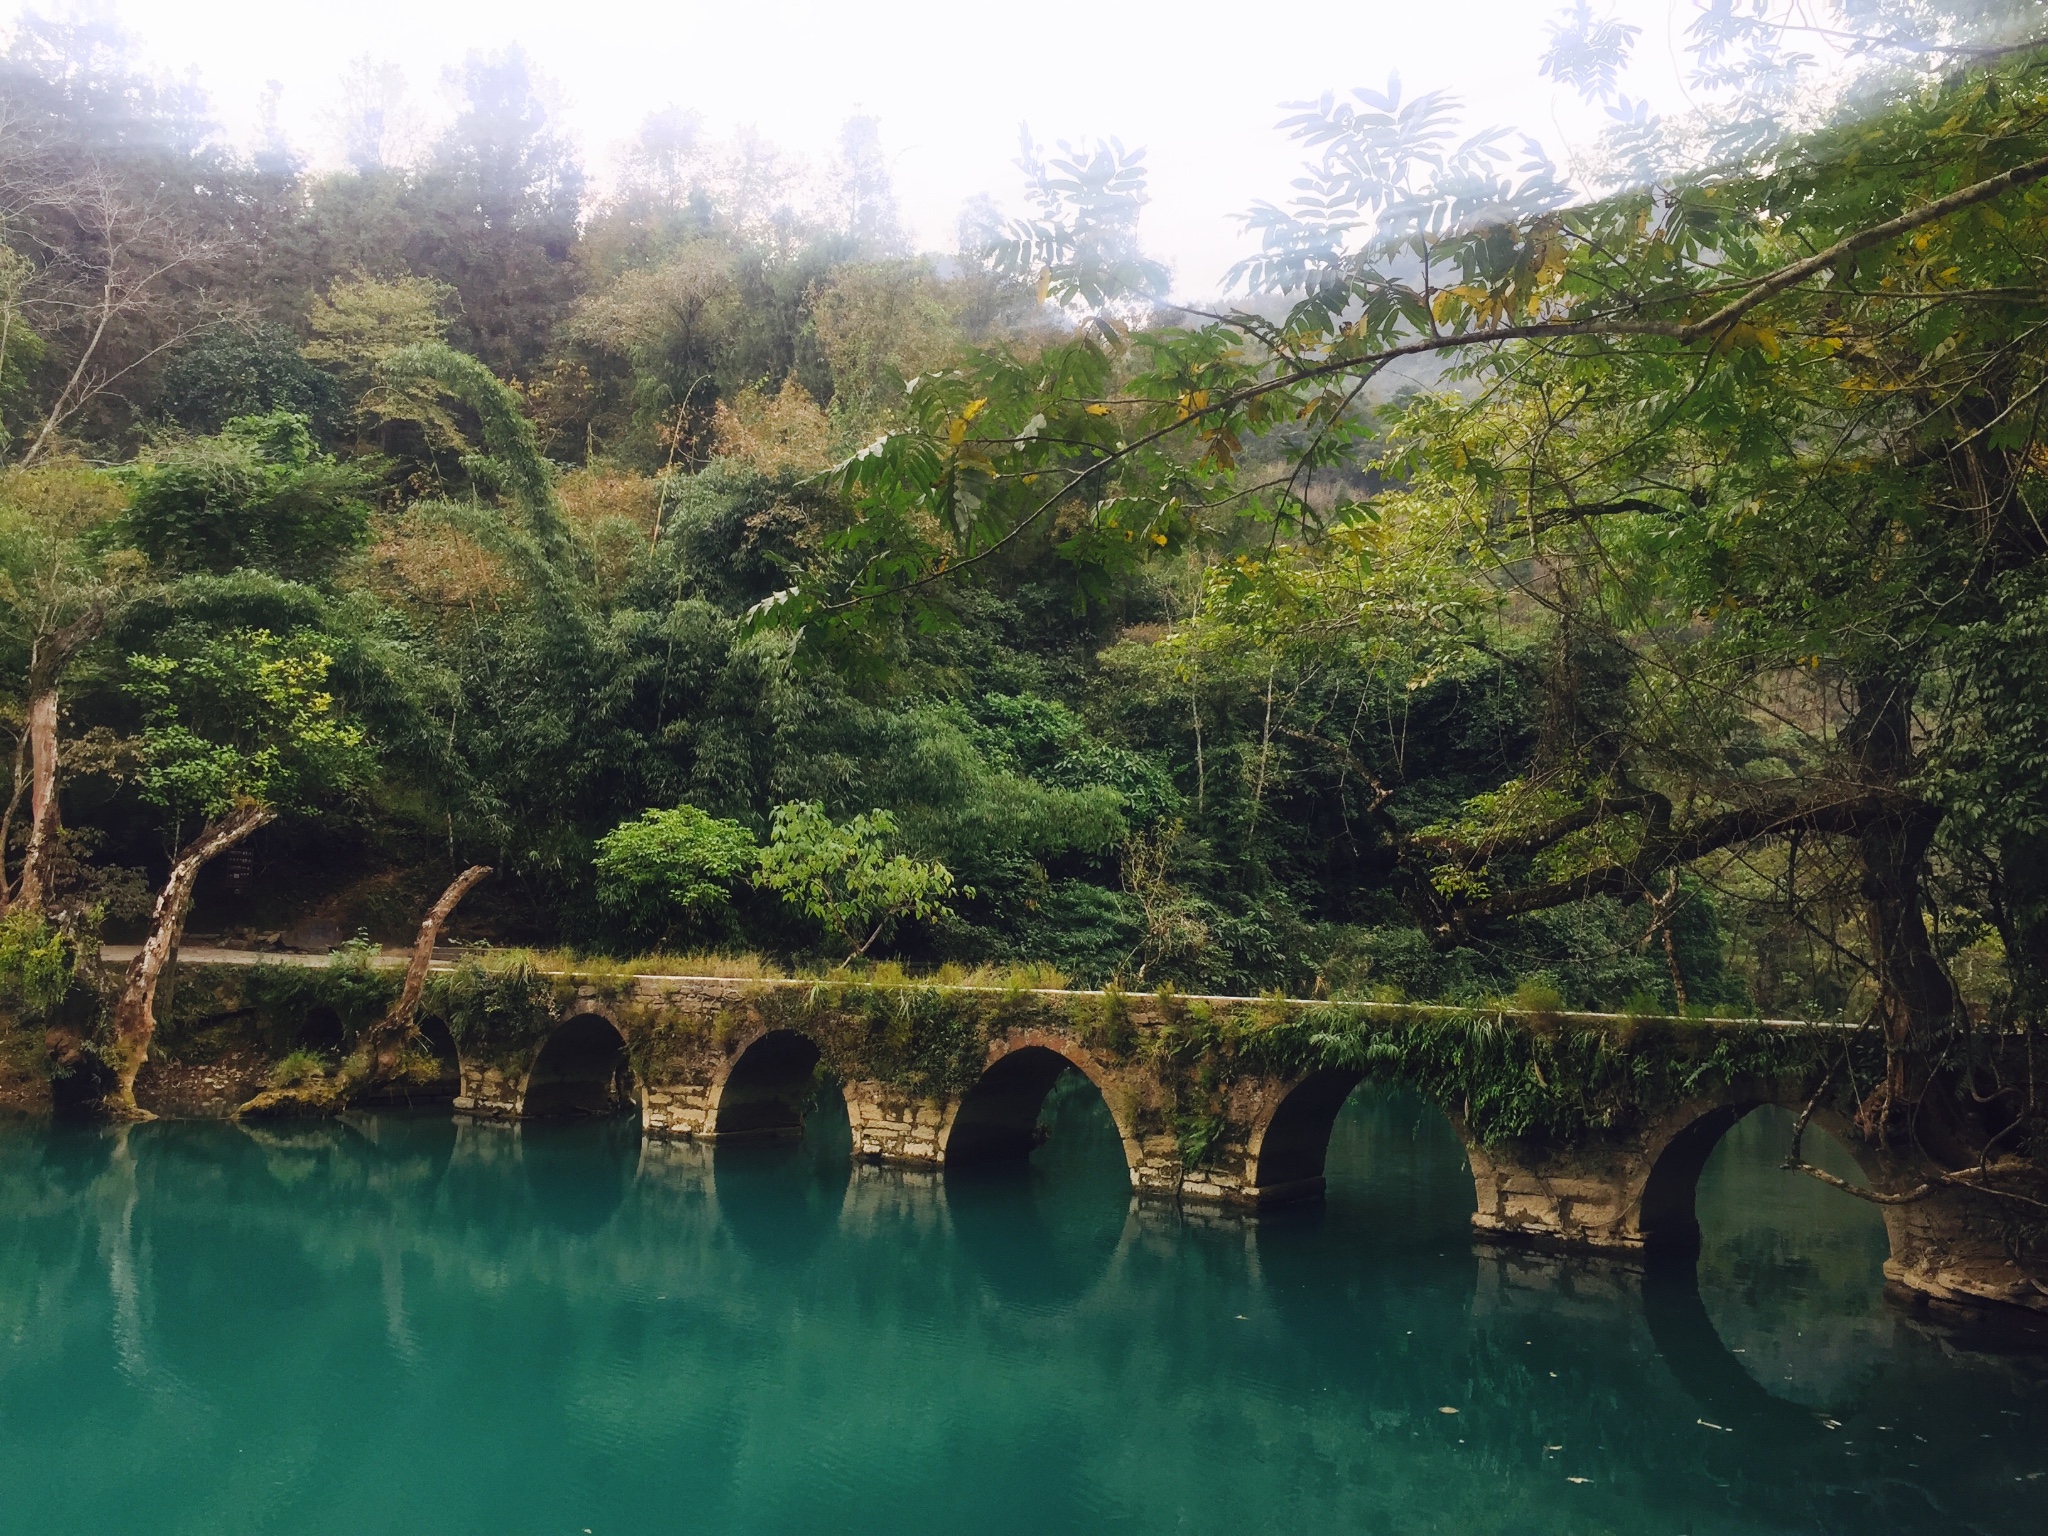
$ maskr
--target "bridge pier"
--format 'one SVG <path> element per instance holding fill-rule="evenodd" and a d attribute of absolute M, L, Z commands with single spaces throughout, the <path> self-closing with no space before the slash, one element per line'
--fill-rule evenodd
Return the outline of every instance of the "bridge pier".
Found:
<path fill-rule="evenodd" d="M 857 1081 L 846 1084 L 846 1097 L 855 1158 L 873 1162 L 937 1165 L 940 1161 L 939 1132 L 957 1105 L 957 1097 L 939 1099 L 921 1098 L 878 1081 Z"/>
<path fill-rule="evenodd" d="M 517 1119 L 521 1114 L 525 1063 L 485 1061 L 464 1057 L 459 1069 L 459 1090 L 454 1102 L 456 1113 L 483 1119 Z"/>
<path fill-rule="evenodd" d="M 1178 1144 L 1160 1108 L 1157 1078 L 1143 1065 L 1101 1059 L 1072 1037 L 1033 1029 L 1006 1032 L 991 1041 L 981 1079 L 965 1091 L 925 1097 L 882 1082 L 855 1080 L 844 1085 L 856 1157 L 869 1161 L 909 1165 L 953 1166 L 1028 1156 L 1035 1145 L 1038 1114 L 1054 1083 L 1069 1071 L 1078 1071 L 1096 1086 L 1116 1123 L 1135 1193 L 1193 1198 L 1228 1198 L 1223 1189 L 1198 1179 L 1191 1189 Z"/>
<path fill-rule="evenodd" d="M 1710 1099 L 1681 1104 L 1629 1133 L 1604 1135 L 1555 1153 L 1511 1146 L 1487 1148 L 1467 1140 L 1477 1198 L 1473 1229 L 1484 1238 L 1641 1259 L 1686 1258 L 1699 1249 L 1700 1231 L 1694 1205 L 1699 1176 L 1722 1135 L 1751 1110 L 1768 1103 L 1799 1105 L 1788 1085 L 1750 1084 Z M 1978 1305 L 1989 1302 L 2048 1313 L 2048 1294 L 2014 1260 L 2018 1207 L 1980 1191 L 1941 1182 L 1938 1169 L 1920 1157 L 1903 1157 L 1869 1148 L 1840 1116 L 1821 1111 L 1811 1121 L 1851 1153 L 1872 1192 L 1916 1198 L 1876 1206 L 1885 1221 L 1892 1249 L 1884 1267 L 1888 1282 L 1914 1301 Z"/>

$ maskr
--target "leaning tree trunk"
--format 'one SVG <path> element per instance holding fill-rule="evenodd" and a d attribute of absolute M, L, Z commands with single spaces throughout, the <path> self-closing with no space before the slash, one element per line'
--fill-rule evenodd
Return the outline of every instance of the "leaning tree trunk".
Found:
<path fill-rule="evenodd" d="M 386 1083 L 396 1076 L 406 1047 L 417 1035 L 416 1013 L 441 929 L 465 895 L 492 872 L 490 867 L 477 865 L 467 868 L 450 883 L 422 921 L 399 996 L 370 1033 L 368 1043 L 368 1081 L 370 1085 Z"/>
<path fill-rule="evenodd" d="M 275 818 L 274 808 L 252 801 L 243 803 L 210 822 L 177 856 L 155 904 L 149 934 L 128 967 L 111 1022 L 115 1083 L 101 1106 L 110 1117 L 132 1119 L 147 1118 L 134 1101 L 134 1083 L 146 1058 L 155 1027 L 154 1000 L 161 974 L 177 952 L 197 876 L 209 860 L 238 843 Z"/>

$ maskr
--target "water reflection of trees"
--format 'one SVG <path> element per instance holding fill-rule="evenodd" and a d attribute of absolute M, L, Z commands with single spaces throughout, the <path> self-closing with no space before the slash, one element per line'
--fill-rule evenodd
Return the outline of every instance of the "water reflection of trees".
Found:
<path fill-rule="evenodd" d="M 786 1465 L 791 1445 L 844 1466 L 902 1468 L 905 1520 L 1014 1507 L 1080 1528 L 1138 1510 L 1205 1528 L 1685 1529 L 1703 1516 L 1755 1530 L 2013 1530 L 2012 1442 L 1976 1439 L 2003 1425 L 1978 1376 L 1905 1339 L 1829 1431 L 1807 1409 L 1769 1402 L 1720 1343 L 1697 1289 L 1661 1292 L 1627 1268 L 1485 1253 L 1421 1223 L 1413 1186 L 1360 1192 L 1367 1221 L 1350 1224 L 1341 1190 L 1326 1210 L 1252 1221 L 1105 1196 L 1099 1218 L 1062 1206 L 1065 1170 L 965 1206 L 959 1181 L 914 1171 L 754 1166 L 704 1146 L 551 1141 L 541 1162 L 526 1128 L 382 1118 L 258 1136 L 218 1126 L 153 1126 L 66 1143 L 0 1139 L 0 1303 L 9 1399 L 54 1404 L 46 1448 L 55 1465 L 72 1456 L 65 1408 L 130 1328 L 134 1377 L 162 1388 L 188 1426 L 164 1442 L 204 1461 L 206 1424 L 233 1422 L 251 1446 L 346 1488 L 375 1526 L 385 1486 L 353 1466 L 419 1471 L 421 1422 L 445 1422 L 451 1478 L 506 1439 L 599 1445 L 614 1519 L 653 1523 L 682 1496 L 705 1526 L 749 1529 L 846 1518 L 831 1478 L 775 1478 L 775 1495 L 705 1465 Z M 539 1495 L 503 1462 L 490 1488 L 469 1488 L 460 1523 L 521 1527 Z M 1869 1493 L 1879 1424 L 1910 1425 L 1928 1441 L 1924 1464 Z M 129 1470 L 140 1499 L 169 1466 L 146 1447 Z M 320 1435 L 336 1422 L 352 1426 L 331 1453 Z M 1126 1503 L 1080 1507 L 1086 1489 Z"/>

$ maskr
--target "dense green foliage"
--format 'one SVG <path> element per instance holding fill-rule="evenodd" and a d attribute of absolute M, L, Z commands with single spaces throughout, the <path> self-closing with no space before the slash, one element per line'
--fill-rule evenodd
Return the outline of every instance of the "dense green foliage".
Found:
<path fill-rule="evenodd" d="M 215 817 L 243 800 L 296 806 L 347 793 L 367 766 L 361 727 L 334 719 L 331 695 L 321 690 L 332 660 L 316 648 L 316 637 L 301 632 L 282 638 L 261 629 L 189 637 L 189 643 L 167 654 L 130 656 L 126 689 L 140 707 L 136 784 L 142 799 L 180 816 Z"/>
<path fill-rule="evenodd" d="M 217 436 L 188 441 L 139 468 L 126 519 L 126 535 L 155 566 L 172 573 L 203 571 L 221 574 L 247 566 L 292 574 L 316 574 L 330 569 L 339 557 L 363 542 L 370 510 L 363 498 L 375 479 L 363 470 L 336 462 L 316 452 L 307 417 L 284 412 L 228 420 Z"/>
<path fill-rule="evenodd" d="M 1026 153 L 1031 213 L 941 261 L 904 254 L 873 145 L 836 163 L 838 212 L 772 218 L 710 146 L 657 118 L 599 201 L 518 54 L 472 60 L 456 120 L 416 167 L 388 165 L 368 128 L 351 172 L 314 177 L 227 150 L 93 28 L 25 20 L 0 70 L 21 114 L 4 237 L 31 351 L 0 358 L 0 555 L 16 724 L 36 649 L 79 613 L 106 612 L 65 678 L 64 892 L 78 906 L 160 873 L 178 817 L 267 796 L 297 812 L 201 881 L 195 925 L 403 938 L 451 871 L 475 859 L 502 871 L 459 915 L 466 936 L 617 951 L 682 941 L 800 957 L 1051 963 L 1077 982 L 1457 1001 L 1549 997 L 1573 1009 L 1848 1014 L 1934 1035 L 2034 1019 L 2048 966 L 2039 703 L 2042 182 L 2020 179 L 1780 280 L 1800 260 L 2048 153 L 2039 51 L 2018 48 L 1941 71 L 1889 54 L 1848 109 L 1787 138 L 1735 120 L 1621 130 L 1591 191 L 1460 126 L 1448 101 L 1365 91 L 1300 106 L 1290 126 L 1315 156 L 1295 204 L 1258 210 L 1249 309 L 1219 321 L 1153 308 L 1164 276 L 1138 240 L 1143 157 L 1114 145 Z M 92 159 L 136 216 L 107 262 L 139 286 L 100 332 L 76 319 L 96 279 L 52 169 Z M 433 985 L 458 1034 L 514 1033 L 541 993 L 471 967 Z M 1561 37 L 1554 72 L 1598 93 L 1611 36 Z M 189 280 L 144 282 L 172 254 Z M 1984 6 L 1942 25 L 2011 22 Z"/>
<path fill-rule="evenodd" d="M 432 975 L 422 996 L 421 1014 L 443 1018 L 463 1050 L 486 1056 L 509 1046 L 530 1048 L 546 1030 L 560 1021 L 552 983 L 526 955 L 514 954 L 503 963 L 489 964 L 472 952 L 450 970 Z"/>

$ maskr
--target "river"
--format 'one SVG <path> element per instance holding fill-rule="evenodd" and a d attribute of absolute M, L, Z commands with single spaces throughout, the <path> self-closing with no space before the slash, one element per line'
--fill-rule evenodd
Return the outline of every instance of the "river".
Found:
<path fill-rule="evenodd" d="M 1413 1097 L 1362 1088 L 1338 1120 L 1327 1202 L 1258 1219 L 1131 1202 L 1107 1109 L 1071 1073 L 1047 1104 L 1050 1137 L 1026 1166 L 938 1175 L 850 1165 L 844 1120 L 819 1114 L 802 1144 L 759 1147 L 642 1143 L 632 1122 L 508 1127 L 416 1114 L 289 1126 L 0 1127 L 0 1531 L 11 1533 L 536 1533 L 1245 1533 L 1439 1532 L 1470 1536 L 1804 1532 L 1983 1532 L 2035 1536 L 2048 1527 L 2048 1375 L 2039 1358 L 1961 1343 L 1882 1299 L 1883 1228 L 1870 1208 L 1778 1167 L 1787 1124 L 1761 1111 L 1723 1141 L 1700 1189 L 1704 1250 L 1696 1270 L 1659 1271 L 1474 1248 L 1471 1180 L 1449 1125 Z"/>

